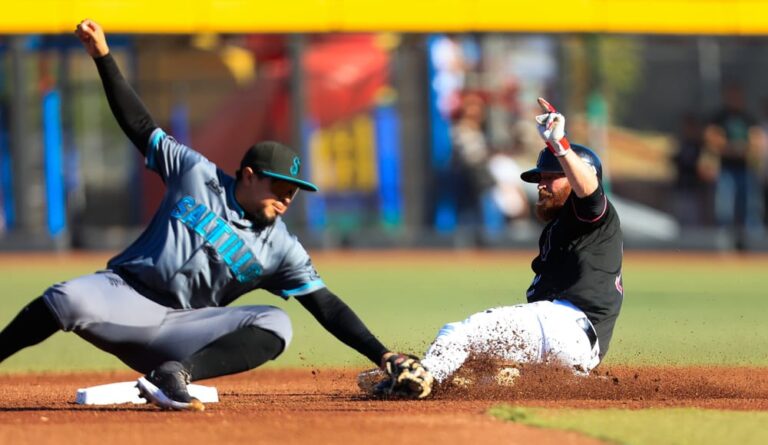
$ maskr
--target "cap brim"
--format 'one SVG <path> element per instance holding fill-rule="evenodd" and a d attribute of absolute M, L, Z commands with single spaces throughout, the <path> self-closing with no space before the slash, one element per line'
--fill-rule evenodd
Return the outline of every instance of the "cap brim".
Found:
<path fill-rule="evenodd" d="M 532 183 L 536 183 L 540 182 L 541 176 L 541 169 L 537 168 L 533 168 L 524 172 L 520 175 L 521 179 L 525 182 Z"/>
<path fill-rule="evenodd" d="M 262 170 L 261 173 L 267 176 L 277 179 L 296 184 L 301 189 L 307 191 L 316 192 L 320 189 L 317 186 L 309 182 L 293 177 L 283 175 L 266 170 Z"/>

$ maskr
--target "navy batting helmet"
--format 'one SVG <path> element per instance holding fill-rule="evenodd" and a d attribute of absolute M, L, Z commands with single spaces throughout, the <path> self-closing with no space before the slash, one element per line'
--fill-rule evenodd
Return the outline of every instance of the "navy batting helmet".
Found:
<path fill-rule="evenodd" d="M 521 174 L 521 179 L 526 182 L 534 183 L 538 183 L 541 177 L 541 173 L 565 173 L 557 158 L 550 150 L 545 147 L 539 154 L 535 168 L 526 171 Z M 590 149 L 584 146 L 576 144 L 571 144 L 571 149 L 585 162 L 595 168 L 598 179 L 602 180 L 602 165 L 598 156 Z"/>

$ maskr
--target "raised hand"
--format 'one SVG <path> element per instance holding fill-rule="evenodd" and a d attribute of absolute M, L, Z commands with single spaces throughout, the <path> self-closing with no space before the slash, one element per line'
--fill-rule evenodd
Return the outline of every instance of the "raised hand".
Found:
<path fill-rule="evenodd" d="M 89 55 L 94 58 L 105 56 L 110 52 L 107 44 L 105 35 L 100 25 L 89 19 L 85 19 L 78 24 L 75 30 L 75 35 L 79 38 Z"/>
<path fill-rule="evenodd" d="M 565 156 L 570 148 L 570 144 L 565 135 L 565 117 L 556 110 L 549 102 L 542 98 L 538 98 L 538 103 L 544 113 L 536 116 L 537 128 L 542 138 L 551 152 L 556 156 L 560 157 Z"/>

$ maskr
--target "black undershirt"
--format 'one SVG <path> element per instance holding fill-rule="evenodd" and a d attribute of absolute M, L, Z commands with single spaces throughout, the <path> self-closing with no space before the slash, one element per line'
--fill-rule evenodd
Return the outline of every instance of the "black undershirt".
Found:
<path fill-rule="evenodd" d="M 376 364 L 380 365 L 381 358 L 388 351 L 366 327 L 355 313 L 340 299 L 326 288 L 295 298 L 314 316 L 322 326 L 338 339 L 368 358 Z"/>
<path fill-rule="evenodd" d="M 151 133 L 158 127 L 141 100 L 125 79 L 111 53 L 94 59 L 94 60 L 103 85 L 110 108 L 120 127 L 141 153 L 145 156 Z"/>

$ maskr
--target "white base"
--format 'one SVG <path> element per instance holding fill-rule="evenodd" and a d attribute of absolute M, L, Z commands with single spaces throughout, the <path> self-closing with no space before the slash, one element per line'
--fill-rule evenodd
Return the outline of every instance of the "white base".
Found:
<path fill-rule="evenodd" d="M 145 399 L 140 397 L 138 388 L 136 386 L 136 381 L 130 381 L 94 386 L 77 390 L 76 397 L 76 403 L 84 405 L 106 405 L 130 403 L 135 404 L 142 404 L 147 403 Z M 202 385 L 191 384 L 186 387 L 191 396 L 196 398 L 204 403 L 215 403 L 219 401 L 217 389 L 213 387 L 204 386 Z"/>

